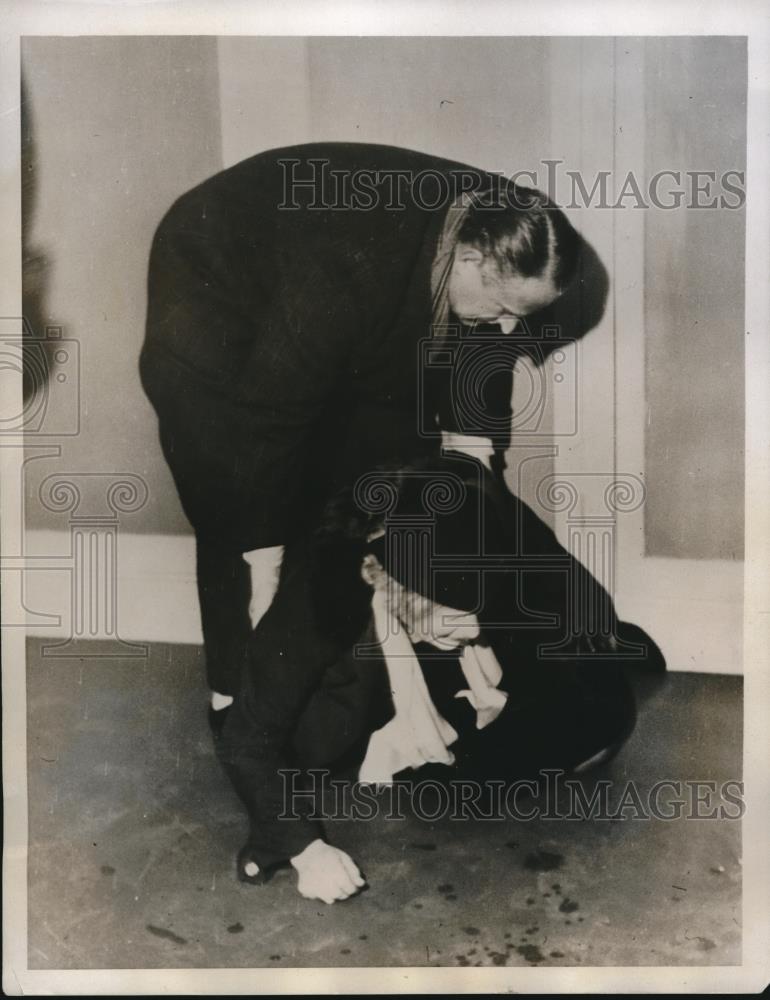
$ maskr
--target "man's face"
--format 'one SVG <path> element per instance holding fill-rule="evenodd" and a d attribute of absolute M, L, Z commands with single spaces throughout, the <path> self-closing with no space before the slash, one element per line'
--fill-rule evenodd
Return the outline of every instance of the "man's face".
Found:
<path fill-rule="evenodd" d="M 461 243 L 456 249 L 448 285 L 449 303 L 456 316 L 464 323 L 483 322 L 499 322 L 504 333 L 511 333 L 520 319 L 550 305 L 560 295 L 559 291 L 548 276 L 534 277 L 512 276 L 500 277 L 495 262 L 488 260 L 477 248 Z"/>

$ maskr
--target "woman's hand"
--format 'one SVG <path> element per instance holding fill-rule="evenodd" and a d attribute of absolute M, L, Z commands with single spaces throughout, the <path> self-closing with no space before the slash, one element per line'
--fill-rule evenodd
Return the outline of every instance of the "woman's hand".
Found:
<path fill-rule="evenodd" d="M 298 890 L 305 898 L 318 899 L 328 904 L 348 898 L 363 889 L 366 883 L 355 863 L 346 853 L 326 843 L 320 839 L 316 839 L 298 855 L 291 859 L 291 864 L 299 872 Z"/>

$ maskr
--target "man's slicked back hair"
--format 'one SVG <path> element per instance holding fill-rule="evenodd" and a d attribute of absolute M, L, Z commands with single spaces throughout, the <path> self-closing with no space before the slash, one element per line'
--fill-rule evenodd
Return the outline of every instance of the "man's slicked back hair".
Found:
<path fill-rule="evenodd" d="M 581 239 L 562 211 L 537 190 L 510 185 L 507 188 L 479 198 L 471 204 L 458 234 L 458 241 L 473 246 L 495 261 L 502 276 L 514 274 L 530 277 L 550 276 L 558 290 L 564 290 L 576 273 L 580 256 Z"/>

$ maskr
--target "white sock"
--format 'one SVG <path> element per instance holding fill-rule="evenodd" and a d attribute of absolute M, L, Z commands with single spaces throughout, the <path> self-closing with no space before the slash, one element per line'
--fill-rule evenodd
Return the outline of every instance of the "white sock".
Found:
<path fill-rule="evenodd" d="M 211 691 L 211 706 L 214 711 L 218 711 L 228 707 L 233 703 L 233 696 L 225 695 L 215 691 Z"/>

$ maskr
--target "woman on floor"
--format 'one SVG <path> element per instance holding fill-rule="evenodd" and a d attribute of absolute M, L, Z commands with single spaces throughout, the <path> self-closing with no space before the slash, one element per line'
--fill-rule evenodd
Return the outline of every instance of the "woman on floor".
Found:
<path fill-rule="evenodd" d="M 525 504 L 503 493 L 498 481 L 478 458 L 452 452 L 440 460 L 364 477 L 328 506 L 321 526 L 312 539 L 287 547 L 277 596 L 257 627 L 260 654 L 247 664 L 217 745 L 219 756 L 249 812 L 250 835 L 237 860 L 241 880 L 264 883 L 277 867 L 290 863 L 298 872 L 300 894 L 330 903 L 353 895 L 365 885 L 359 867 L 348 855 L 328 843 L 308 801 L 295 804 L 300 818 L 280 819 L 287 810 L 283 772 L 320 768 L 354 774 L 354 780 L 379 785 L 427 766 L 442 768 L 446 779 L 521 781 L 548 767 L 581 771 L 616 754 L 634 728 L 636 709 L 628 669 L 665 670 L 660 652 L 645 633 L 617 621 L 609 594 L 561 548 L 551 530 Z M 608 630 L 591 634 L 570 618 L 575 586 L 590 587 L 592 602 L 604 605 Z"/>

